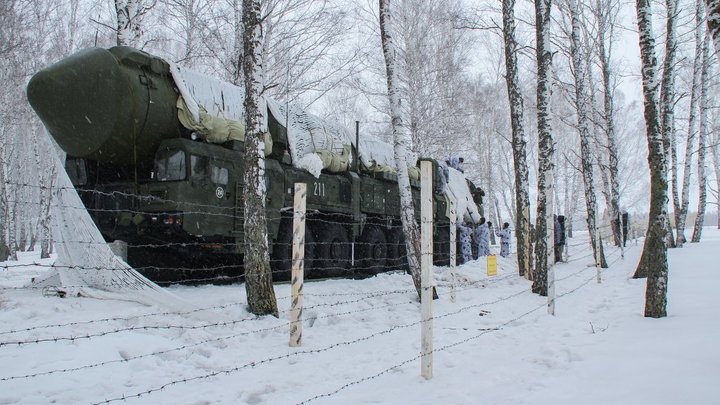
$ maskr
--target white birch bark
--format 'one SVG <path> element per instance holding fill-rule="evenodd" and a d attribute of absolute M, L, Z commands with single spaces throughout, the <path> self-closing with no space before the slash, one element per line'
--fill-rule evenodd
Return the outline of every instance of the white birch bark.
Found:
<path fill-rule="evenodd" d="M 547 278 L 548 266 L 549 266 L 547 253 L 549 246 L 553 244 L 553 235 L 548 235 L 548 215 L 553 215 L 549 211 L 548 202 L 551 201 L 551 196 L 547 194 L 552 191 L 554 165 L 553 161 L 554 149 L 550 113 L 552 54 L 550 47 L 551 24 L 551 0 L 535 0 L 536 44 L 537 75 L 538 79 L 537 88 L 538 152 L 538 197 L 535 233 L 535 264 L 532 291 L 546 297 L 548 291 Z"/>
<path fill-rule="evenodd" d="M 587 73 L 583 65 L 581 49 L 581 38 L 579 9 L 575 0 L 568 0 L 568 7 L 571 14 L 572 29 L 571 34 L 571 60 L 574 72 L 575 99 L 578 121 L 578 129 L 580 137 L 581 153 L 581 162 L 586 204 L 587 218 L 586 218 L 591 245 L 595 258 L 603 264 L 604 260 L 600 251 L 599 242 L 596 238 L 597 217 L 595 212 L 597 201 L 594 186 L 593 163 L 591 145 L 589 110 L 587 96 Z"/>
<path fill-rule="evenodd" d="M 709 148 L 710 147 L 712 158 L 714 164 L 710 165 L 714 167 L 715 181 L 715 191 L 714 191 L 716 199 L 717 223 L 717 228 L 720 229 L 720 151 L 719 153 L 720 145 L 720 133 L 714 125 L 711 132 L 712 138 Z"/>
<path fill-rule="evenodd" d="M 142 48 L 143 42 L 143 20 L 147 12 L 152 6 L 146 6 L 143 0 L 114 0 L 117 21 L 116 32 L 116 42 L 118 46 L 129 46 L 137 48 Z"/>
<path fill-rule="evenodd" d="M 696 0 L 695 17 L 696 26 L 695 33 L 695 54 L 693 66 L 693 77 L 691 90 L 690 107 L 688 122 L 688 132 L 686 144 L 682 186 L 680 200 L 680 207 L 675 207 L 676 211 L 676 246 L 681 247 L 686 240 L 684 232 L 689 206 L 689 196 L 690 182 L 695 144 L 695 138 L 698 137 L 698 126 L 702 127 L 702 123 L 698 124 L 698 110 L 702 91 L 701 86 L 703 63 L 703 26 L 702 22 L 704 13 L 702 0 Z"/>
<path fill-rule="evenodd" d="M 595 156 L 594 163 L 601 180 L 600 191 L 603 197 L 608 214 L 608 218 L 615 243 L 619 245 L 619 234 L 615 234 L 615 223 L 612 219 L 617 217 L 617 210 L 613 210 L 613 203 L 611 193 L 609 155 L 609 149 L 607 143 L 607 137 L 600 112 L 597 107 L 597 100 L 595 83 L 592 68 L 594 62 L 592 58 L 593 53 L 590 50 L 589 39 L 587 35 L 582 35 L 583 45 L 578 51 L 584 60 L 584 69 L 583 74 L 585 82 L 584 88 L 588 90 L 588 96 L 585 100 L 588 134 L 591 138 L 594 149 L 591 149 L 590 156 Z M 601 212 L 595 205 L 596 229 L 602 227 L 603 219 Z M 600 130 L 605 135 L 604 140 L 600 138 Z"/>
<path fill-rule="evenodd" d="M 668 270 L 666 237 L 668 217 L 667 210 L 667 180 L 664 145 L 659 119 L 658 98 L 657 63 L 652 25 L 652 15 L 649 0 L 636 0 L 636 6 L 640 49 L 644 107 L 644 113 L 648 146 L 648 160 L 651 176 L 651 194 L 648 230 L 644 244 L 642 256 L 635 273 L 634 278 L 647 276 L 645 316 L 657 318 L 667 316 L 667 284 Z"/>
<path fill-rule="evenodd" d="M 0 261 L 6 261 L 10 256 L 10 237 L 9 232 L 10 228 L 13 223 L 10 213 L 10 193 L 12 189 L 9 176 L 9 156 L 7 155 L 8 147 L 7 129 L 4 125 L 0 125 Z"/>
<path fill-rule="evenodd" d="M 36 165 L 37 172 L 39 173 L 38 180 L 38 188 L 41 196 L 39 207 L 40 219 L 39 219 L 41 247 L 41 258 L 48 258 L 51 251 L 50 241 L 51 235 L 50 231 L 52 198 L 52 188 L 53 184 L 52 177 L 47 176 L 53 171 L 55 166 L 51 165 L 52 169 L 48 170 L 47 163 L 47 159 L 41 158 L 40 148 L 42 144 L 38 129 L 36 125 L 32 125 L 32 133 L 33 145 L 32 150 Z"/>
<path fill-rule="evenodd" d="M 523 125 L 524 109 L 522 95 L 520 91 L 517 55 L 517 45 L 515 34 L 514 0 L 503 0 L 502 4 L 503 16 L 503 32 L 505 48 L 505 54 L 506 80 L 510 110 L 515 180 L 515 230 L 517 241 L 517 255 L 519 275 L 530 274 L 530 249 L 530 219 L 527 215 L 529 211 L 529 179 L 526 146 L 527 142 Z M 501 227 L 499 215 L 495 226 Z"/>
<path fill-rule="evenodd" d="M 243 38 L 242 17 L 242 11 L 240 3 L 240 0 L 232 0 L 232 9 L 234 26 L 236 27 L 233 38 L 233 46 L 232 55 L 233 59 L 231 63 L 232 67 L 231 74 L 231 80 L 233 84 L 241 86 L 243 81 L 243 67 L 241 62 L 243 58 Z"/>
<path fill-rule="evenodd" d="M 267 228 L 267 220 L 265 210 L 266 195 L 264 145 L 264 117 L 267 108 L 262 98 L 263 86 L 263 67 L 262 50 L 263 36 L 260 0 L 243 0 L 244 49 L 242 62 L 245 81 L 245 104 L 246 126 L 243 181 L 245 186 L 244 195 L 244 262 L 247 297 L 250 312 L 257 315 L 271 314 L 278 316 L 277 303 L 273 286 L 269 259 Z"/>
<path fill-rule="evenodd" d="M 611 0 L 603 1 L 598 0 L 597 4 L 598 14 L 598 53 L 602 79 L 603 95 L 603 112 L 602 116 L 607 143 L 608 167 L 610 186 L 610 211 L 614 235 L 617 243 L 621 243 L 620 216 L 620 205 L 619 156 L 615 126 L 615 116 L 612 83 L 611 84 L 612 70 L 611 59 L 614 36 L 614 25 L 617 12 Z"/>
<path fill-rule="evenodd" d="M 393 131 L 394 155 L 398 173 L 398 183 L 401 207 L 401 220 L 406 243 L 407 255 L 409 267 L 414 284 L 420 298 L 422 293 L 420 263 L 420 233 L 415 218 L 415 212 L 409 180 L 407 156 L 410 149 L 410 134 L 404 123 L 402 115 L 401 96 L 399 87 L 398 52 L 394 39 L 394 18 L 391 4 L 391 0 L 379 0 L 379 10 L 381 39 L 385 61 L 388 94 L 391 120 Z"/>
<path fill-rule="evenodd" d="M 706 185 L 707 181 L 706 160 L 707 141 L 709 137 L 709 126 L 708 117 L 710 105 L 709 84 L 711 73 L 710 46 L 710 35 L 706 32 L 703 45 L 703 57 L 701 77 L 700 116 L 699 131 L 698 154 L 698 207 L 691 242 L 696 243 L 701 239 L 707 200 L 707 189 Z"/>
<path fill-rule="evenodd" d="M 720 58 L 720 0 L 705 0 L 705 4 L 707 11 L 707 26 L 713 41 L 716 55 L 717 58 Z"/>

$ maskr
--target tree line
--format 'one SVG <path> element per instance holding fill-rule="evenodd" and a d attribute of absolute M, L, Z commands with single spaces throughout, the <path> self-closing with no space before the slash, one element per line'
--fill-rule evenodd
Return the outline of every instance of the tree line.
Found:
<path fill-rule="evenodd" d="M 533 291 L 547 295 L 547 268 L 552 265 L 553 215 L 564 215 L 569 226 L 586 227 L 595 257 L 606 266 L 598 234 L 616 244 L 622 243 L 620 216 L 627 211 L 648 230 L 636 277 L 648 277 L 647 317 L 666 315 L 667 248 L 685 244 L 688 212 L 697 211 L 690 240 L 699 242 L 707 203 L 718 205 L 720 183 L 716 99 L 715 46 L 719 41 L 720 2 L 695 0 L 638 1 L 634 7 L 616 0 L 537 0 L 532 3 L 470 3 L 459 0 L 231 0 L 217 1 L 203 0 L 6 0 L 0 6 L 0 77 L 5 85 L 0 95 L 0 233 L 0 260 L 15 258 L 16 252 L 40 247 L 44 258 L 52 250 L 51 203 L 56 169 L 42 157 L 58 151 L 28 106 L 24 89 L 29 77 L 43 67 L 86 47 L 132 46 L 240 86 L 246 91 L 248 142 L 261 142 L 262 94 L 295 103 L 327 119 L 346 124 L 361 120 L 363 130 L 393 143 L 399 163 L 408 150 L 442 159 L 455 155 L 464 156 L 467 176 L 485 189 L 484 215 L 496 225 L 508 221 L 515 227 L 519 273 L 533 281 Z M 246 272 L 257 275 L 254 313 L 277 312 L 269 287 L 267 248 L 263 220 L 256 215 L 245 216 L 256 250 L 246 253 Z M 419 290 L 419 244 L 407 181 L 399 174 L 410 265 Z M 262 188 L 263 169 L 261 156 L 246 155 L 247 183 Z M 249 212 L 259 212 L 263 199 L 245 198 Z M 632 61 L 624 54 L 633 45 L 640 57 Z"/>

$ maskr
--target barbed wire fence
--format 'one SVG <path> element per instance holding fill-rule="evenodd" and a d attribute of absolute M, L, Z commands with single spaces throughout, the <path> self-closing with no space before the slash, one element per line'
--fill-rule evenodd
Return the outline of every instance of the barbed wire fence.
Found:
<path fill-rule="evenodd" d="M 197 324 L 173 324 L 164 322 L 164 318 L 211 312 L 224 312 L 245 306 L 245 302 L 233 302 L 228 304 L 208 306 L 185 311 L 161 311 L 123 317 L 110 317 L 80 321 L 30 326 L 25 328 L 0 330 L 0 351 L 10 348 L 32 347 L 44 344 L 63 344 L 82 345 L 82 341 L 90 341 L 113 335 L 120 335 L 132 332 L 153 333 L 153 331 L 174 330 L 188 331 L 212 329 L 233 331 L 243 324 L 250 324 L 263 318 L 249 317 Z M 336 350 L 378 338 L 408 328 L 420 326 L 423 320 L 400 324 L 358 337 L 338 341 L 316 349 L 297 350 L 283 355 L 272 355 L 234 367 L 172 380 L 158 386 L 126 395 L 120 395 L 95 403 L 109 403 L 143 397 L 175 386 L 235 373 L 293 357 L 303 357 Z M 336 311 L 323 315 L 310 315 L 303 318 L 303 322 L 313 322 L 320 319 L 347 317 L 357 314 L 385 310 L 402 305 L 419 306 L 415 289 L 409 288 L 383 291 L 335 293 L 328 294 L 304 292 L 304 296 L 326 299 L 336 297 L 357 297 L 313 304 L 303 308 L 307 311 L 316 308 L 338 308 L 363 303 L 371 305 L 365 308 Z M 350 259 L 344 254 L 335 260 L 320 264 L 324 258 L 312 253 L 308 257 L 310 271 L 340 272 L 346 277 L 355 272 L 366 272 L 370 275 L 389 268 L 401 272 L 405 271 L 403 264 L 386 256 L 381 264 L 355 259 L 355 252 L 378 247 L 377 240 L 342 238 L 339 240 L 310 240 L 312 249 L 324 249 L 325 254 L 340 245 L 340 251 L 351 250 Z M 241 331 L 207 339 L 202 339 L 162 350 L 152 351 L 124 358 L 1 377 L 0 384 L 111 366 L 188 350 L 198 347 L 251 335 L 289 329 L 290 323 L 279 320 L 274 325 Z M 177 267 L 138 266 L 135 270 L 178 271 L 187 276 L 180 281 L 188 283 L 217 281 L 217 277 L 208 274 L 237 269 L 238 263 L 221 263 L 197 266 Z M 361 224 L 354 223 L 349 215 L 323 215 L 312 220 L 310 226 L 329 228 L 363 226 L 378 229 L 385 233 L 386 250 L 397 249 L 401 241 L 386 238 L 397 229 L 387 224 L 368 222 Z M 211 241 L 188 240 L 157 243 L 137 243 L 129 246 L 133 249 L 201 248 L 242 249 L 242 243 L 228 240 Z M 441 346 L 431 349 L 433 353 L 444 351 L 480 338 L 508 326 L 546 306 L 545 302 L 537 306 L 521 310 L 521 314 L 485 328 L 481 332 L 454 342 L 444 342 Z M 303 404 L 335 395 L 350 387 L 376 379 L 392 371 L 420 360 L 422 353 L 394 364 L 385 365 L 378 373 L 360 377 L 339 387 L 299 402 Z M 18 263 L 6 262 L 0 266 L 1 271 L 16 271 L 31 267 L 49 270 L 67 268 L 94 271 L 122 271 L 124 268 L 38 263 Z M 455 283 L 441 280 L 435 284 L 439 287 L 453 287 L 456 293 L 469 292 L 517 277 L 511 272 L 497 277 Z M 516 292 L 490 301 L 466 306 L 434 316 L 432 321 L 507 302 L 517 297 L 531 294 L 529 287 L 525 286 Z M 154 216 L 175 215 L 172 211 L 154 212 L 129 209 L 103 210 L 90 210 L 95 213 L 123 213 Z M 287 274 L 287 269 L 278 267 L 288 263 L 274 254 L 271 263 L 273 276 Z M 108 327 L 62 336 L 51 331 L 57 330 L 104 326 Z M 557 300 L 579 290 L 594 279 L 594 275 L 557 296 Z M 588 272 L 583 269 L 555 280 L 557 282 L 571 280 Z M 610 267 L 621 259 L 618 248 L 607 255 Z M 0 292 L 41 288 L 30 285 L 21 287 L 0 287 Z M 233 221 L 241 217 L 234 212 L 212 214 Z M 92 248 L 103 243 L 83 240 L 67 240 Z M 275 241 L 276 248 L 290 249 L 292 241 Z M 225 274 L 220 281 L 242 281 L 242 275 L 232 276 Z M 44 332 L 50 332 L 46 336 L 23 338 L 23 334 Z M 570 263 L 593 257 L 591 253 L 571 258 Z M 148 324 L 123 327 L 113 326 L 119 323 L 135 323 L 143 321 Z M 203 214 L 207 205 L 198 204 L 191 212 Z M 112 192 L 106 196 L 139 197 L 133 194 Z M 311 238 L 317 238 L 320 232 L 311 228 Z M 280 315 L 283 320 L 290 311 L 282 310 Z M 589 246 L 586 241 L 572 247 Z M 282 296 L 278 300 L 290 300 L 291 296 Z"/>

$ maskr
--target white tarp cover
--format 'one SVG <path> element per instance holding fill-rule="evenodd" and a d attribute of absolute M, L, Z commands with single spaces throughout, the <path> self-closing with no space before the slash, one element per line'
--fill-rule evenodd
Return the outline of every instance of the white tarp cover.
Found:
<path fill-rule="evenodd" d="M 447 186 L 445 190 L 447 197 L 455 200 L 456 204 L 456 219 L 457 223 L 478 223 L 481 216 L 468 186 L 465 175 L 461 172 L 451 167 L 446 166 L 448 175 L 447 182 Z"/>
<path fill-rule="evenodd" d="M 322 159 L 309 158 L 305 156 L 321 151 L 328 151 L 341 156 L 346 145 L 351 144 L 351 137 L 349 132 L 344 128 L 321 119 L 293 105 L 288 106 L 267 98 L 266 100 L 269 110 L 280 124 L 287 128 L 288 141 L 292 160 L 296 167 L 302 167 L 318 178 L 323 167 L 317 163 Z M 351 164 L 351 158 L 347 161 Z"/>
<path fill-rule="evenodd" d="M 200 113 L 202 107 L 210 116 L 244 122 L 244 94 L 240 88 L 228 82 L 221 81 L 186 68 L 181 67 L 173 63 L 169 63 L 173 79 L 188 108 L 188 111 L 196 122 L 201 122 Z"/>
<path fill-rule="evenodd" d="M 287 105 L 265 97 L 268 108 L 278 123 L 286 128 L 291 157 L 294 166 L 307 170 L 317 178 L 325 166 L 320 156 L 328 151 L 341 156 L 346 145 L 355 145 L 355 135 L 341 125 L 335 124 L 311 114 L 294 105 Z M 196 122 L 200 122 L 203 109 L 212 116 L 244 122 L 244 91 L 236 86 L 170 63 L 173 78 L 187 107 L 187 111 Z M 362 164 L 371 171 L 385 171 L 389 168 L 394 172 L 396 168 L 393 146 L 370 135 L 365 134 L 360 137 L 359 154 Z M 462 173 L 450 167 L 449 191 L 458 202 L 458 214 L 460 219 L 465 215 L 474 222 L 478 222 L 480 217 Z M 416 165 L 417 155 L 410 152 L 407 158 L 408 166 L 413 169 Z M 348 155 L 348 164 L 352 164 L 352 157 Z"/>
<path fill-rule="evenodd" d="M 288 141 L 292 160 L 295 167 L 304 168 L 317 177 L 323 168 L 322 159 L 314 153 L 322 151 L 329 151 L 341 156 L 345 145 L 355 145 L 355 136 L 345 128 L 308 113 L 298 107 L 281 103 L 265 96 L 268 108 L 278 122 L 287 128 Z M 230 83 L 221 81 L 183 67 L 170 63 L 170 68 L 173 78 L 187 108 L 187 112 L 197 124 L 202 121 L 201 112 L 206 111 L 209 116 L 244 122 L 244 93 L 242 89 Z M 362 163 L 371 170 L 378 169 L 382 166 L 396 167 L 392 145 L 368 135 L 363 135 L 360 140 L 359 152 Z M 416 155 L 408 158 L 409 166 L 414 166 L 417 159 Z"/>

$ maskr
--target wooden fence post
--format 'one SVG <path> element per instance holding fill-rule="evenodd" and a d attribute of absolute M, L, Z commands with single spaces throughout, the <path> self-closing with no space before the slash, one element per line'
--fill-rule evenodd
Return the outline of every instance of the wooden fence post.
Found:
<path fill-rule="evenodd" d="M 554 194 L 555 193 L 554 182 L 554 170 L 552 169 L 546 173 L 547 178 L 546 183 L 548 187 L 546 191 L 547 199 L 547 211 L 546 219 L 548 236 L 547 249 L 547 277 L 548 289 L 547 293 L 548 301 L 548 314 L 555 316 L 556 295 L 555 290 L 555 235 Z"/>
<path fill-rule="evenodd" d="M 302 334 L 302 324 L 301 320 L 303 305 L 304 262 L 305 221 L 306 207 L 306 184 L 302 183 L 295 183 L 294 190 L 293 240 L 292 255 L 291 298 L 291 309 L 290 313 L 291 323 L 289 347 L 296 347 L 301 344 Z"/>
<path fill-rule="evenodd" d="M 530 222 L 530 211 L 529 207 L 525 207 L 524 214 L 528 221 L 528 225 L 525 230 L 527 235 L 527 241 L 525 251 L 525 261 L 527 268 L 524 277 L 528 280 L 533 280 L 532 268 L 533 266 L 531 264 L 532 256 L 531 252 L 533 247 L 534 242 L 533 238 L 531 238 L 529 222 Z M 496 226 L 500 226 L 499 222 Z"/>
<path fill-rule="evenodd" d="M 600 229 L 598 225 L 596 219 L 595 227 L 595 238 L 596 242 L 595 244 L 596 250 L 595 248 L 596 271 L 596 280 L 599 285 L 601 282 L 601 244 Z M 596 203 L 595 208 L 596 217 L 597 219 L 598 207 Z"/>
<path fill-rule="evenodd" d="M 450 300 L 454 303 L 456 300 L 455 291 L 456 277 L 455 268 L 457 264 L 456 239 L 456 224 L 457 220 L 456 211 L 456 204 L 453 197 L 449 197 L 450 227 L 449 232 L 450 236 L 449 257 L 450 268 L 451 290 Z"/>
<path fill-rule="evenodd" d="M 432 278 L 433 238 L 432 163 L 428 161 L 421 161 L 421 291 L 421 325 L 421 375 L 426 379 L 432 378 L 432 366 L 433 352 L 432 335 L 433 331 L 432 316 L 433 286 Z"/>

